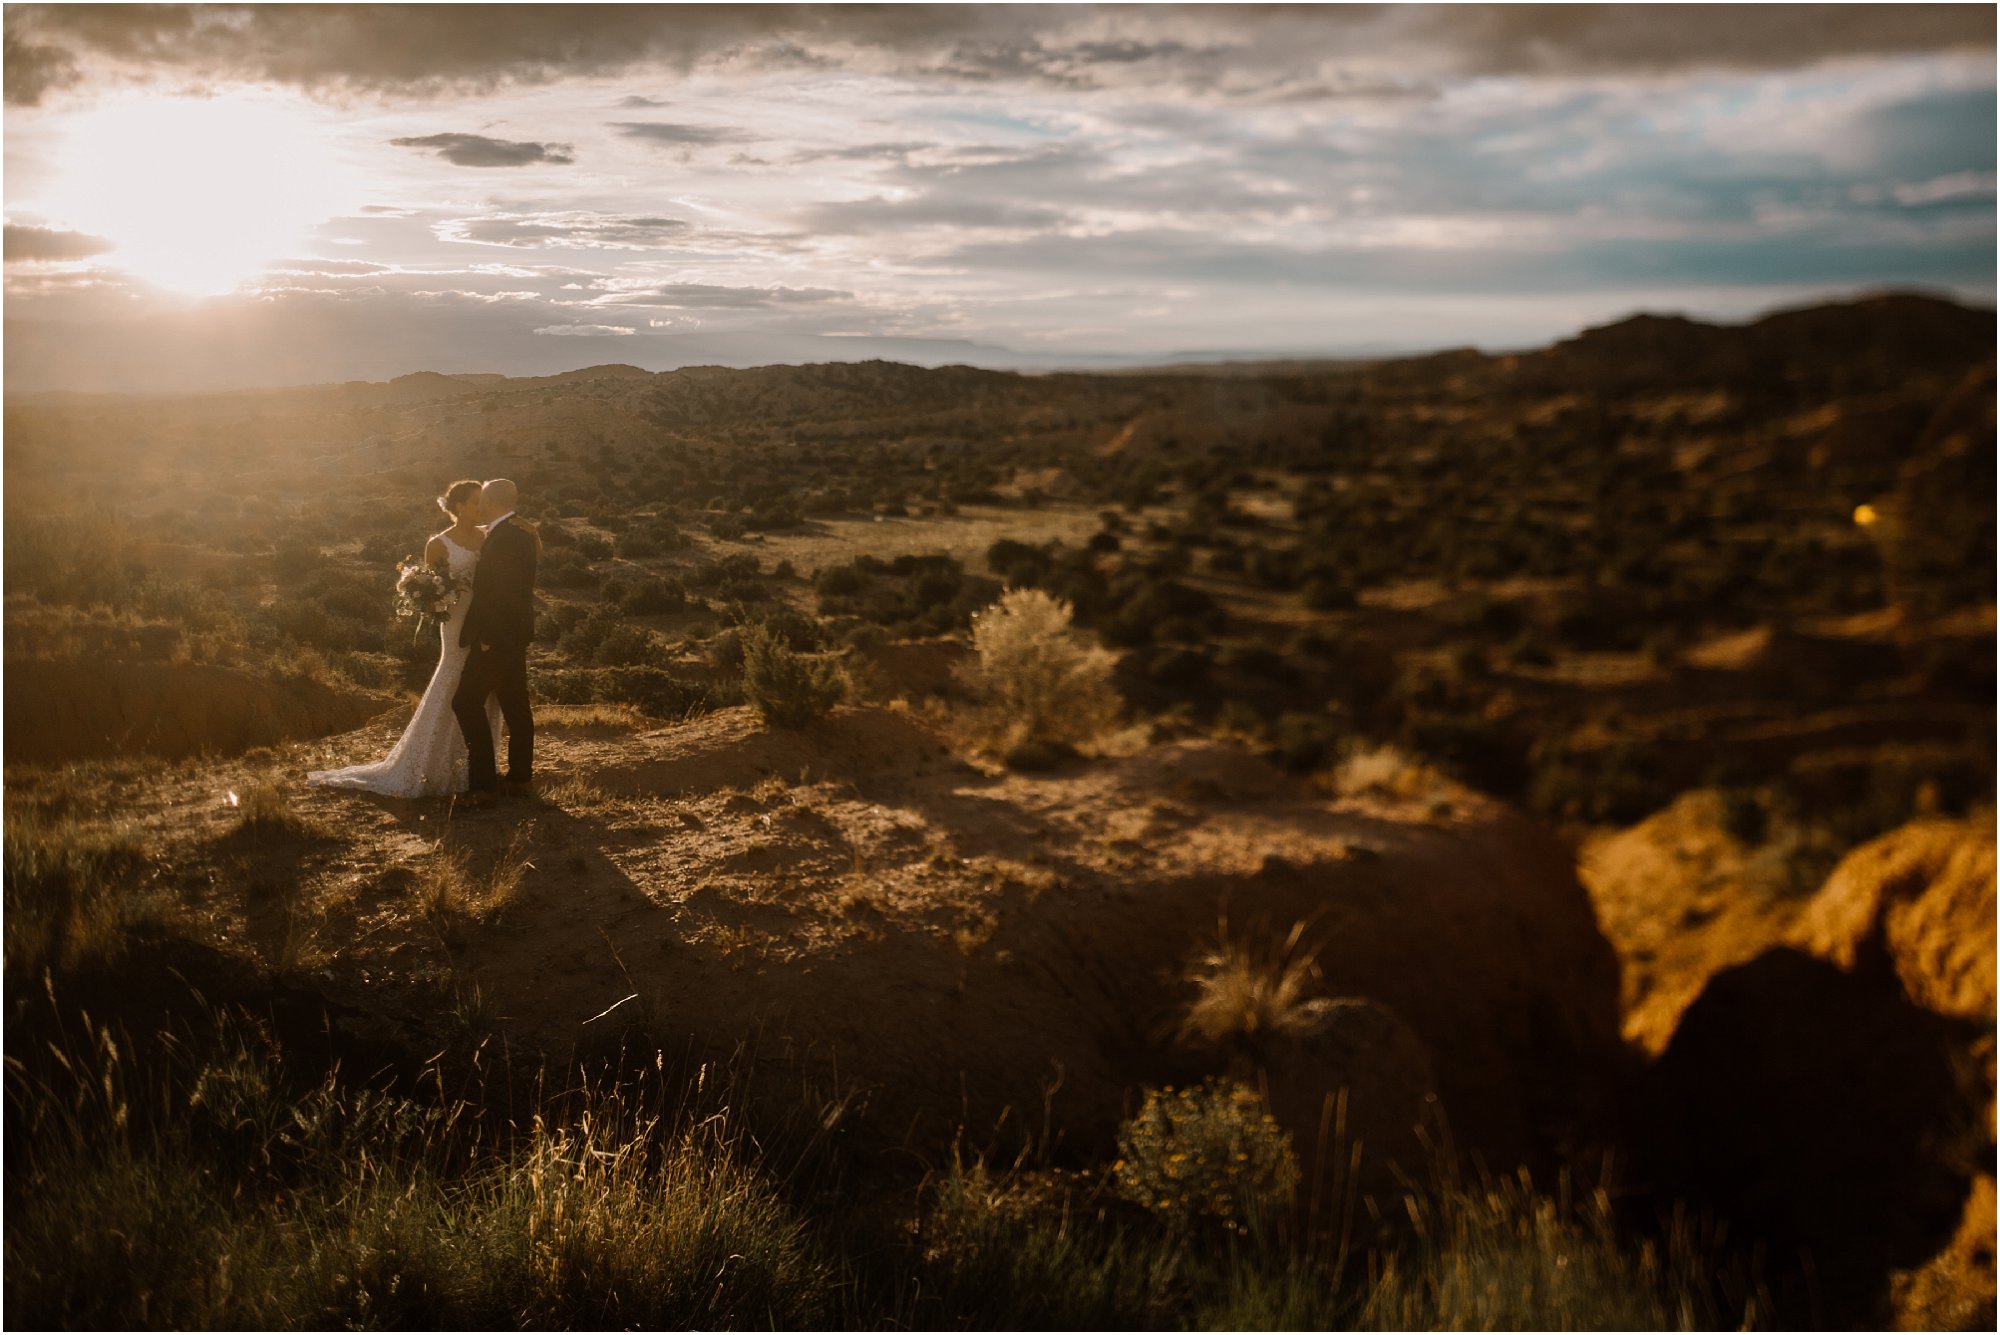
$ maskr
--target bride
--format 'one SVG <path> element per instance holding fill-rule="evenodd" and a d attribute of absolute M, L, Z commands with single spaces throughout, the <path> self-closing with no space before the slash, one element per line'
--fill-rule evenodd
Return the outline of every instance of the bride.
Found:
<path fill-rule="evenodd" d="M 368 792 L 402 798 L 434 796 L 465 792 L 468 786 L 468 749 L 451 704 L 469 651 L 458 643 L 459 620 L 469 603 L 471 582 L 486 535 L 479 526 L 484 519 L 479 480 L 454 481 L 437 503 L 453 521 L 450 528 L 430 538 L 425 550 L 426 563 L 460 578 L 462 591 L 453 593 L 440 626 L 441 650 L 436 668 L 411 721 L 386 757 L 373 763 L 308 773 L 308 784 Z M 500 747 L 503 724 L 496 699 L 488 698 L 487 713 L 496 748 Z"/>

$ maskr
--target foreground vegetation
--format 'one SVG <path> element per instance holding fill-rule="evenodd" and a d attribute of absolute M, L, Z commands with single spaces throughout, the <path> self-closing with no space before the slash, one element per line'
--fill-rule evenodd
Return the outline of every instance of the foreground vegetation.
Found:
<path fill-rule="evenodd" d="M 664 1059 L 527 1079 L 484 1052 L 358 1080 L 274 1039 L 267 1015 L 183 993 L 181 1007 L 142 1030 L 94 1018 L 50 977 L 40 995 L 11 996 L 7 1088 L 7 1322 L 20 1327 L 345 1328 L 669 1327 L 1704 1328 L 1756 1318 L 1755 1301 L 1714 1281 L 1686 1240 L 1628 1242 L 1601 1195 L 1573 1204 L 1510 1182 L 1411 1193 L 1416 1228 L 1392 1247 L 1363 1248 L 1340 1229 L 1300 1220 L 1283 1161 L 1249 1187 L 1197 1183 L 1192 1203 L 1124 1190 L 1133 1166 L 1058 1166 L 1032 1156 L 999 1168 L 966 1156 L 920 1170 L 892 1168 L 825 1133 L 817 1109 L 749 1105 L 725 1068 L 684 1072 Z M 1236 1143 L 1260 1124 L 1246 1095 L 1162 1135 L 1135 1121 L 1130 1145 L 1161 1180 L 1222 1137 Z"/>

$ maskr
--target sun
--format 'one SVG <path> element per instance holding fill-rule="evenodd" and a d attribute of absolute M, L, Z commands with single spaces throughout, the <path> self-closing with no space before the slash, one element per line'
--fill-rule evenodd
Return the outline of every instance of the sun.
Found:
<path fill-rule="evenodd" d="M 73 229 L 105 238 L 116 248 L 103 261 L 156 286 L 194 296 L 230 292 L 270 262 L 294 253 L 310 228 L 351 208 L 356 194 L 333 149 L 326 114 L 293 96 L 246 89 L 207 97 L 138 94 L 108 101 L 66 120 L 59 165 L 43 207 Z"/>

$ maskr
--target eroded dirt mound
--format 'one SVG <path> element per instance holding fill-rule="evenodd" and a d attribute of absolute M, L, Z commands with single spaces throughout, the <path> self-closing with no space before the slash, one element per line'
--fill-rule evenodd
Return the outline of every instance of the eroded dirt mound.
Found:
<path fill-rule="evenodd" d="M 1813 1292 L 1794 1296 L 1820 1321 L 1991 1326 L 1993 1303 L 1992 1210 L 1995 855 L 1991 826 L 1959 821 L 1920 821 L 1855 850 L 1798 914 L 1785 942 L 1708 977 L 1650 1074 L 1646 1105 L 1654 1117 L 1655 1169 L 1671 1191 L 1709 1206 L 1776 1246 L 1809 1251 L 1822 1278 Z"/>
<path fill-rule="evenodd" d="M 1185 744 L 1028 775 L 987 772 L 957 759 L 911 714 L 848 708 L 807 733 L 772 732 L 738 708 L 675 727 L 616 735 L 550 725 L 539 744 L 542 795 L 475 811 L 297 789 L 297 808 L 337 835 L 295 845 L 230 842 L 230 814 L 191 780 L 152 819 L 184 845 L 178 857 L 216 934 L 297 963 L 345 1005 L 379 1007 L 443 985 L 510 1041 L 559 1054 L 629 1041 L 748 1047 L 794 1100 L 803 1074 L 845 1095 L 849 1114 L 892 1142 L 937 1147 L 1027 1121 L 1089 1151 L 1106 1150 L 1141 1086 L 1192 1079 L 1217 1062 L 1175 1038 L 1192 991 L 1185 969 L 1218 934 L 1281 936 L 1303 919 L 1325 997 L 1369 1001 L 1397 1015 L 1426 1061 L 1458 1142 L 1500 1164 L 1542 1160 L 1599 1129 L 1618 1054 L 1616 964 L 1563 852 L 1526 820 L 1483 800 L 1330 800 L 1310 794 L 1230 745 Z M 510 892 L 469 891 L 441 929 L 415 902 L 441 835 L 478 875 L 524 827 L 528 866 Z M 1356 1125 L 1399 1119 L 1420 1098 L 1421 1064 L 1397 1058 L 1393 1087 L 1371 1092 L 1369 1063 L 1300 1077 L 1318 1091 L 1351 1083 Z M 394 730 L 382 723 L 334 743 L 292 748 L 288 770 L 351 762 L 385 749 Z M 1336 1041 L 1299 1060 L 1339 1065 Z M 296 885 L 299 904 L 251 888 Z"/>
<path fill-rule="evenodd" d="M 1851 969 L 1874 952 L 1884 952 L 1909 996 L 1917 1004 L 1938 1014 L 1991 1022 L 1995 1014 L 1996 862 L 1994 831 L 1990 825 L 1941 820 L 1916 822 L 1868 844 L 1848 855 L 1813 901 L 1800 926 L 1800 944 L 1814 953 Z"/>
<path fill-rule="evenodd" d="M 1627 1039 L 1655 1055 L 1669 1042 L 1683 1013 L 1717 972 L 1752 959 L 1789 937 L 1809 901 L 1792 887 L 1788 850 L 1750 845 L 1729 832 L 1723 795 L 1711 789 L 1688 793 L 1634 827 L 1593 835 L 1580 850 L 1579 873 L 1621 961 L 1623 1026 Z"/>
<path fill-rule="evenodd" d="M 178 759 L 202 754 L 231 755 L 256 747 L 350 730 L 395 704 L 389 698 L 342 690 L 315 680 L 271 680 L 230 668 L 207 664 L 78 660 L 9 660 L 5 675 L 5 758 L 9 764 L 50 764 L 85 759 L 142 754 Z"/>

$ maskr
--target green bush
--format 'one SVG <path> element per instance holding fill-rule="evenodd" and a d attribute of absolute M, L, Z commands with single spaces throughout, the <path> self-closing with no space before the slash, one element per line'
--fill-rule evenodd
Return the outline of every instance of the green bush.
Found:
<path fill-rule="evenodd" d="M 746 699 L 768 725 L 787 728 L 804 728 L 826 714 L 844 696 L 844 684 L 838 669 L 832 663 L 796 652 L 781 636 L 763 625 L 753 623 L 739 630 L 743 661 L 742 687 Z"/>

